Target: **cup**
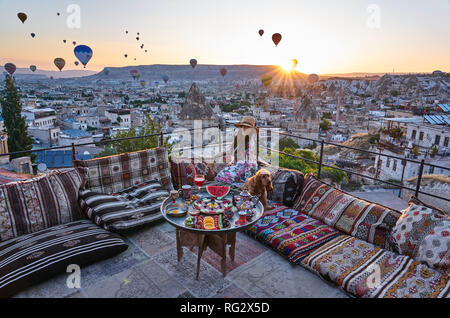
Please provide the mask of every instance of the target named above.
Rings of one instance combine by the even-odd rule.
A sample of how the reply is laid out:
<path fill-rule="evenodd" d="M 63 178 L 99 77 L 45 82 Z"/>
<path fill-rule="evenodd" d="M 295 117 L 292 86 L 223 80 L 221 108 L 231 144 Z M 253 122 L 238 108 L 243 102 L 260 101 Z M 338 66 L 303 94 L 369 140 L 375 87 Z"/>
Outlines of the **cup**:
<path fill-rule="evenodd" d="M 170 191 L 170 197 L 173 201 L 174 203 L 177 198 L 178 200 L 179 195 L 179 191 L 175 190 L 171 190 L 173 191 Z"/>
<path fill-rule="evenodd" d="M 182 197 L 187 200 L 191 198 L 192 190 L 192 186 L 190 185 L 183 185 L 181 190 L 182 194 Z"/>
<path fill-rule="evenodd" d="M 245 211 L 241 211 L 237 214 L 239 214 L 239 219 L 237 221 L 238 225 L 245 225 L 247 222 L 247 213 Z"/>

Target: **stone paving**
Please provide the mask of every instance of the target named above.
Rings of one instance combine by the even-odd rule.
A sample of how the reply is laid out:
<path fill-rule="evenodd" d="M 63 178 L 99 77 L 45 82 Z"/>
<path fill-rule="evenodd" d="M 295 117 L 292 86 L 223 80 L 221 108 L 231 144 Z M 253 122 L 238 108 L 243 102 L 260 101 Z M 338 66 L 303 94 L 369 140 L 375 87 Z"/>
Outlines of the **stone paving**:
<path fill-rule="evenodd" d="M 334 285 L 324 281 L 316 275 L 298 265 L 292 265 L 282 256 L 243 233 L 237 233 L 236 255 L 234 263 L 228 258 L 226 278 L 220 271 L 220 262 L 217 256 L 208 249 L 202 257 L 199 281 L 195 279 L 196 259 L 196 248 L 192 251 L 184 247 L 184 258 L 178 263 L 176 254 L 175 228 L 163 221 L 157 224 L 151 225 L 125 236 L 130 248 L 115 257 L 81 268 L 81 289 L 77 290 L 65 287 L 68 274 L 63 274 L 20 293 L 15 297 L 43 297 L 48 298 L 79 297 L 156 298 L 192 298 L 196 297 L 243 298 L 340 298 L 348 296 Z M 406 202 L 400 202 L 393 194 L 375 193 L 354 194 L 398 209 L 405 207 Z"/>

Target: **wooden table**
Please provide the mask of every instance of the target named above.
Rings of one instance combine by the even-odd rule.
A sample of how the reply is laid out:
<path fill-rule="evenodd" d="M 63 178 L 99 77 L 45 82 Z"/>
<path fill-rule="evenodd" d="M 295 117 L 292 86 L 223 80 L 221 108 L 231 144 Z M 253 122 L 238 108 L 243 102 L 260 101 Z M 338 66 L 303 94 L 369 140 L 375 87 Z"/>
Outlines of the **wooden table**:
<path fill-rule="evenodd" d="M 174 206 L 187 208 L 184 199 L 177 199 L 174 204 L 172 199 L 168 198 L 161 204 L 161 212 L 166 221 L 170 224 L 176 227 L 177 260 L 181 261 L 183 254 L 183 247 L 189 247 L 192 251 L 194 247 L 198 247 L 196 278 L 198 281 L 199 275 L 201 258 L 204 252 L 209 248 L 221 257 L 221 268 L 224 278 L 226 274 L 227 246 L 230 258 L 233 262 L 235 257 L 236 233 L 244 230 L 256 223 L 263 216 L 264 208 L 259 201 L 256 207 L 256 212 L 252 220 L 244 225 L 236 225 L 235 222 L 238 218 L 237 212 L 230 221 L 230 227 L 218 230 L 205 230 L 187 227 L 183 224 L 188 215 L 181 217 L 176 217 L 168 216 L 166 212 L 174 208 Z M 230 195 L 225 198 L 232 200 L 232 196 Z M 206 193 L 201 195 L 206 197 Z"/>

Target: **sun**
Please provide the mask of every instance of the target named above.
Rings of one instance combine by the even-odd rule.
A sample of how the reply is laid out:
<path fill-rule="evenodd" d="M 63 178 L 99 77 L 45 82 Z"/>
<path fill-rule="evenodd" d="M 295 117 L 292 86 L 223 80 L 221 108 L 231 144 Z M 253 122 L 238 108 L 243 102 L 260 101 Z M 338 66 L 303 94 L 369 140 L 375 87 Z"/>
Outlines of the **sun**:
<path fill-rule="evenodd" d="M 294 64 L 292 60 L 284 60 L 279 63 L 279 67 L 284 71 L 286 72 L 290 72 L 294 70 L 295 69 Z"/>

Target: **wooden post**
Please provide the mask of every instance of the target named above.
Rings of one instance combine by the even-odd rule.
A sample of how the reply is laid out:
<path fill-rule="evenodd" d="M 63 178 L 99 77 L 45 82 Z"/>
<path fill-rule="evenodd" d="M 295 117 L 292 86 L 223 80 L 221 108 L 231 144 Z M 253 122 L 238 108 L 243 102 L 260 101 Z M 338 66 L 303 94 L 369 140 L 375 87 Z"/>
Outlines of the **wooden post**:
<path fill-rule="evenodd" d="M 404 179 L 404 175 L 407 162 L 404 158 L 402 161 L 403 167 L 402 169 L 401 184 L 402 187 L 400 187 L 399 192 L 399 193 L 398 197 L 401 198 L 402 191 L 403 189 L 402 190 Z"/>
<path fill-rule="evenodd" d="M 77 160 L 76 156 L 76 152 L 75 145 L 76 144 L 72 143 L 72 159 L 73 161 Z"/>
<path fill-rule="evenodd" d="M 318 179 L 322 178 L 321 177 L 321 173 L 323 158 L 324 141 L 322 139 L 321 141 L 320 158 L 320 160 L 318 170 Z"/>

